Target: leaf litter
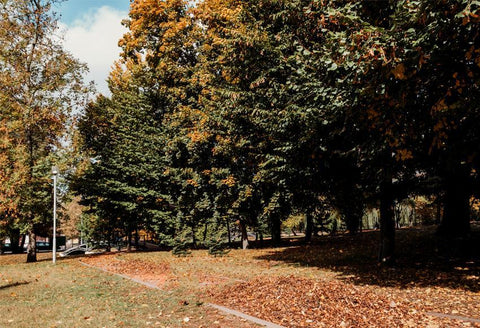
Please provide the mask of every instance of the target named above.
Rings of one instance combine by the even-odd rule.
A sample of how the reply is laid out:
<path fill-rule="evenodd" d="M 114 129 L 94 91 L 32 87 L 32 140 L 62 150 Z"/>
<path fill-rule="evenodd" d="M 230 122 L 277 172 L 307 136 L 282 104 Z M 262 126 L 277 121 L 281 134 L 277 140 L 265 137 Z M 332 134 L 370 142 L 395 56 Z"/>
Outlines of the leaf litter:
<path fill-rule="evenodd" d="M 365 236 L 369 239 L 350 242 L 348 238 L 341 237 L 313 246 L 255 249 L 244 252 L 234 250 L 225 258 L 211 258 L 203 251 L 194 251 L 190 258 L 176 258 L 165 252 L 153 253 L 131 253 L 125 256 L 119 254 L 82 259 L 87 263 L 144 281 L 155 281 L 157 286 L 167 290 L 182 288 L 191 305 L 206 302 L 218 304 L 287 327 L 480 327 L 479 323 L 474 321 L 480 319 L 480 289 L 477 263 L 457 266 L 452 270 L 429 262 L 417 256 L 402 257 L 413 263 L 401 263 L 396 269 L 379 267 L 375 264 L 375 254 L 368 254 L 368 247 L 375 250 L 371 236 Z M 431 316 L 431 312 L 456 316 L 463 320 Z M 187 325 L 194 327 L 195 320 L 191 320 Z M 416 235 L 409 232 L 409 239 Z M 415 238 L 408 242 L 415 245 Z"/>

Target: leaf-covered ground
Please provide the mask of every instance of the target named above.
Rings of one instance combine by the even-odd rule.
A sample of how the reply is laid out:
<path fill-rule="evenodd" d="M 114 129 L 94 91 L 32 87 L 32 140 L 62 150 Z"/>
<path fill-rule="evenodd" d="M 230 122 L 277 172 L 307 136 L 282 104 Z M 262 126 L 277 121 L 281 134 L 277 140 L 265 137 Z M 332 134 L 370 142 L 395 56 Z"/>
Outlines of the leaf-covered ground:
<path fill-rule="evenodd" d="M 480 250 L 474 237 L 461 253 L 469 255 L 461 259 L 438 251 L 442 241 L 436 240 L 430 229 L 398 231 L 398 266 L 391 268 L 377 266 L 375 254 L 378 237 L 376 232 L 368 232 L 355 237 L 343 236 L 321 238 L 309 246 L 290 245 L 280 248 L 266 248 L 243 251 L 234 249 L 227 257 L 213 258 L 204 251 L 194 251 L 190 257 L 177 258 L 166 252 L 113 254 L 81 259 L 86 263 L 154 284 L 163 290 L 182 294 L 185 304 L 212 302 L 288 327 L 480 327 L 480 266 L 475 250 Z M 446 314 L 457 318 L 440 318 L 432 314 Z M 186 326 L 196 327 L 193 323 Z"/>

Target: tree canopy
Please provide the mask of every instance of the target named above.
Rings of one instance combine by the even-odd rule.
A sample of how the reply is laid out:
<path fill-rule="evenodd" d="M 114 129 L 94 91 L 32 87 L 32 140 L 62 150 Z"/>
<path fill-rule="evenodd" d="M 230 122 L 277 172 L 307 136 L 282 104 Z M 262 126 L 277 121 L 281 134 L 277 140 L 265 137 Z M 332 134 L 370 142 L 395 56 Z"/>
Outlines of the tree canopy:
<path fill-rule="evenodd" d="M 152 137 L 160 142 L 152 170 L 159 180 L 154 184 L 166 195 L 157 207 L 175 219 L 175 223 L 157 230 L 175 236 L 190 228 L 194 243 L 198 227 L 214 223 L 218 226 L 239 222 L 243 233 L 247 224 L 261 234 L 268 232 L 276 243 L 280 241 L 280 223 L 294 213 L 307 213 L 311 218 L 325 202 L 341 214 L 350 233 L 358 231 L 365 208 L 378 207 L 381 213 L 382 242 L 380 260 L 387 261 L 393 257 L 394 233 L 393 204 L 414 194 L 435 195 L 445 206 L 442 228 L 450 234 L 462 236 L 468 233 L 469 199 L 475 192 L 477 154 L 478 68 L 478 6 L 467 1 L 387 1 L 383 2 L 329 1 L 231 1 L 206 0 L 195 4 L 181 1 L 134 1 L 126 25 L 130 30 L 120 42 L 123 52 L 121 61 L 126 67 L 119 78 L 112 72 L 111 89 L 120 115 L 132 115 L 129 106 L 116 100 L 124 93 L 121 86 L 129 85 L 135 89 L 135 104 L 145 104 L 142 113 L 154 121 L 135 120 L 138 129 L 127 128 L 128 138 L 145 141 Z M 141 163 L 130 153 L 121 154 L 120 148 L 110 148 L 115 154 L 131 161 L 135 167 Z M 116 120 L 109 141 L 128 124 L 126 120 Z M 142 123 L 159 130 L 141 133 Z M 137 180 L 135 188 L 154 189 Z M 88 127 L 96 122 L 86 117 Z M 96 106 L 105 106 L 101 98 Z"/>
<path fill-rule="evenodd" d="M 337 227 L 337 215 L 352 235 L 362 229 L 364 213 L 378 209 L 381 235 L 379 261 L 394 262 L 396 205 L 417 196 L 427 196 L 443 207 L 439 233 L 445 237 L 468 237 L 470 226 L 470 200 L 478 195 L 479 135 L 479 78 L 480 74 L 479 3 L 468 0 L 424 0 L 410 1 L 269 0 L 249 1 L 223 0 L 184 1 L 180 0 L 146 1 L 132 1 L 129 16 L 124 22 L 128 31 L 119 42 L 122 52 L 109 77 L 111 97 L 100 96 L 86 107 L 78 126 L 82 155 L 72 186 L 91 216 L 93 225 L 111 240 L 126 235 L 131 242 L 133 233 L 143 229 L 155 233 L 159 241 L 168 245 L 189 240 L 195 244 L 239 232 L 247 248 L 249 227 L 259 239 L 268 234 L 276 245 L 281 242 L 282 223 L 292 217 L 305 217 L 307 239 L 329 220 Z M 24 94 L 38 93 L 39 97 L 1 105 L 11 119 L 3 120 L 0 161 L 8 164 L 0 176 L 4 190 L 2 198 L 5 219 L 19 212 L 20 186 L 33 178 L 42 157 L 39 149 L 53 149 L 67 117 L 63 106 L 74 98 L 58 98 L 56 111 L 42 112 L 64 87 L 73 87 L 82 66 L 61 52 L 46 56 L 55 60 L 59 75 L 65 74 L 62 85 L 51 86 L 49 70 L 53 63 L 35 75 L 33 87 L 48 91 L 24 90 Z M 11 115 L 21 108 L 34 109 L 42 123 L 53 125 L 56 133 L 48 134 Z M 15 43 L 1 46 L 0 58 L 14 59 Z M 8 81 L 16 61 L 6 61 L 2 80 Z M 5 11 L 8 24 L 20 24 Z M 21 5 L 6 0 L 4 9 Z M 4 83 L 13 90 L 26 84 Z M 30 8 L 36 1 L 19 2 Z M 32 204 L 22 213 L 34 213 Z M 22 135 L 15 126 L 25 128 Z M 26 162 L 15 160 L 24 155 Z M 28 50 L 38 49 L 34 43 Z"/>

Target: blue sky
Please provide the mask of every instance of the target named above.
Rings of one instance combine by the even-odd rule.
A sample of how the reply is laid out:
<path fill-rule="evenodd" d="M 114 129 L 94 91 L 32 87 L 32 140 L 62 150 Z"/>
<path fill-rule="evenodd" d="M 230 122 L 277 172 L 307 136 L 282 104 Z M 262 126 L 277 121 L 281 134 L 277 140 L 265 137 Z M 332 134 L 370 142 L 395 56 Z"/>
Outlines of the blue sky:
<path fill-rule="evenodd" d="M 128 17 L 128 13 L 130 2 L 129 0 L 70 0 L 55 5 L 52 9 L 60 15 L 60 28 L 64 34 L 64 47 L 82 62 L 87 64 L 90 71 L 85 78 L 87 82 L 94 81 L 98 92 L 109 96 L 109 92 L 106 81 L 112 65 L 118 58 L 121 50 L 118 46 L 118 41 L 127 30 L 121 25 L 121 21 Z"/>
<path fill-rule="evenodd" d="M 69 0 L 59 4 L 56 4 L 53 9 L 57 12 L 61 14 L 61 21 L 68 25 L 72 24 L 76 20 L 81 19 L 85 15 L 89 15 L 93 14 L 100 8 L 106 6 L 121 11 L 128 12 L 130 1 L 128 0 Z"/>

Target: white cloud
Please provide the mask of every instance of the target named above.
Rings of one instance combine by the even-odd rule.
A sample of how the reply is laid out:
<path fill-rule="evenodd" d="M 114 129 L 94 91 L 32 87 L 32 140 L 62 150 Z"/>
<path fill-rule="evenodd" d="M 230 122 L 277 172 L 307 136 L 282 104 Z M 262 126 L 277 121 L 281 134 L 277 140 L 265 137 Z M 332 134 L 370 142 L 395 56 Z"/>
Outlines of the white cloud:
<path fill-rule="evenodd" d="M 105 6 L 88 15 L 84 15 L 81 20 L 77 20 L 70 26 L 62 24 L 61 28 L 65 30 L 65 49 L 72 53 L 76 58 L 88 65 L 90 71 L 86 77 L 86 81 L 94 80 L 97 87 L 97 91 L 106 95 L 110 95 L 106 81 L 113 62 L 119 58 L 120 50 L 118 46 L 118 41 L 126 31 L 125 27 L 121 25 L 121 21 L 127 17 L 127 13 Z"/>

